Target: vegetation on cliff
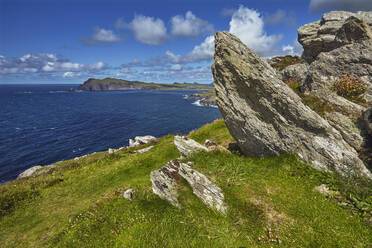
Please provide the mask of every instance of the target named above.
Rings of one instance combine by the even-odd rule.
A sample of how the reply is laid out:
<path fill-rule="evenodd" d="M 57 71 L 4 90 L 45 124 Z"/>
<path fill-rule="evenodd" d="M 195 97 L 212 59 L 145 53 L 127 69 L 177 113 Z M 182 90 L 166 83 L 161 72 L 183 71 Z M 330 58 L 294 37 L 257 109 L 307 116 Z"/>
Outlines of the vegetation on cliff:
<path fill-rule="evenodd" d="M 109 90 L 191 90 L 189 89 L 198 90 L 210 90 L 214 87 L 210 86 L 212 85 L 193 83 L 180 83 L 166 84 L 148 83 L 137 81 L 130 81 L 119 79 L 114 78 L 96 79 L 90 78 L 77 88 L 80 90 L 94 91 Z"/>
<path fill-rule="evenodd" d="M 196 169 L 206 175 L 221 188 L 225 195 L 229 210 L 226 217 L 206 207 L 192 192 L 185 182 L 180 187 L 180 202 L 183 208 L 177 209 L 154 194 L 151 189 L 150 172 L 161 167 L 171 160 L 179 157 L 179 153 L 173 143 L 173 134 L 160 139 L 153 149 L 143 154 L 134 153 L 134 148 L 126 148 L 112 154 L 101 152 L 78 159 L 57 163 L 57 167 L 43 175 L 12 181 L 0 186 L 1 215 L 0 220 L 0 241 L 3 247 L 255 247 L 259 246 L 270 247 L 279 244 L 283 247 L 366 247 L 372 243 L 372 228 L 368 224 L 368 219 L 362 216 L 369 216 L 371 203 L 371 185 L 344 181 L 336 176 L 314 170 L 291 155 L 261 158 L 247 158 L 235 153 L 230 154 L 223 152 L 201 152 L 191 157 Z M 207 138 L 226 147 L 233 141 L 222 119 L 190 133 L 189 137 L 203 144 Z M 314 190 L 315 187 L 325 183 L 336 195 L 327 197 Z M 128 187 L 134 189 L 134 198 L 131 202 L 121 196 Z"/>

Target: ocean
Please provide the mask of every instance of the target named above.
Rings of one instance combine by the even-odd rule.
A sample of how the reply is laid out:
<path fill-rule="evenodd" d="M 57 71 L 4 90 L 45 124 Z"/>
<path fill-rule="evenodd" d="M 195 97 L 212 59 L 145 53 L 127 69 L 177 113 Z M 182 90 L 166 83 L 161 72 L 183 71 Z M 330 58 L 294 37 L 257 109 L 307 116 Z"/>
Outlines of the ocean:
<path fill-rule="evenodd" d="M 195 99 L 188 99 L 184 96 L 196 91 L 111 91 L 87 92 L 81 91 L 70 92 L 66 91 L 72 87 L 77 89 L 77 85 L 0 85 L 0 183 L 15 179 L 19 173 L 35 165 L 46 165 L 95 152 L 128 145 L 128 139 L 138 136 L 149 135 L 159 137 L 169 134 L 186 134 L 192 130 L 221 117 L 218 108 L 210 106 L 200 106 Z"/>

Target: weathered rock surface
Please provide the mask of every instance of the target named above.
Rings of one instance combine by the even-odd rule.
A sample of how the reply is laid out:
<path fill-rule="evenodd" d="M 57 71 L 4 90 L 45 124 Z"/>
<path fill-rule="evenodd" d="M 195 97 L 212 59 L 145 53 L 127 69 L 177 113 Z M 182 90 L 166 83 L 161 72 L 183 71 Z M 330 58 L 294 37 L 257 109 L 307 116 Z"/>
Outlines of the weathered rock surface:
<path fill-rule="evenodd" d="M 298 29 L 298 41 L 302 44 L 304 49 L 303 56 L 306 62 L 310 64 L 307 77 L 301 89 L 305 91 L 313 91 L 321 89 L 328 91 L 331 86 L 333 86 L 333 82 L 343 75 L 348 74 L 352 75 L 365 83 L 367 90 L 364 98 L 371 103 L 372 99 L 372 33 L 371 29 L 372 25 L 372 12 L 359 12 L 355 13 L 340 11 L 335 11 L 323 15 L 322 20 L 305 25 Z"/>
<path fill-rule="evenodd" d="M 215 36 L 215 54 L 212 68 L 217 96 L 217 103 L 230 132 L 238 143 L 243 153 L 249 156 L 274 156 L 282 153 L 293 152 L 297 153 L 303 160 L 308 161 L 317 169 L 333 171 L 345 176 L 355 175 L 365 175 L 372 178 L 371 173 L 367 170 L 354 148 L 345 142 L 340 133 L 321 117 L 302 103 L 300 97 L 279 79 L 280 75 L 264 60 L 246 46 L 235 36 L 227 32 L 217 32 Z"/>
<path fill-rule="evenodd" d="M 52 169 L 56 167 L 53 163 L 52 165 L 44 166 L 39 166 L 41 165 L 34 166 L 26 170 L 20 174 L 18 175 L 17 179 L 23 178 L 27 177 L 40 175 L 48 172 Z"/>
<path fill-rule="evenodd" d="M 161 198 L 169 201 L 172 205 L 176 207 L 180 207 L 178 200 L 177 184 L 180 179 L 178 174 L 179 164 L 179 160 L 173 160 L 168 163 L 164 166 L 158 170 L 152 171 L 150 174 L 150 178 L 152 182 L 152 188 L 153 192 Z"/>
<path fill-rule="evenodd" d="M 345 141 L 351 146 L 358 151 L 362 148 L 363 143 L 363 139 L 360 131 L 350 119 L 342 114 L 337 112 L 333 112 L 329 113 L 326 113 L 325 116 L 326 120 L 335 128 L 339 131 Z"/>
<path fill-rule="evenodd" d="M 360 28 L 364 28 L 367 26 L 372 26 L 372 12 L 359 12 L 355 13 L 342 11 L 333 11 L 323 15 L 321 20 L 303 26 L 298 29 L 298 40 L 302 45 L 304 49 L 303 58 L 310 63 L 315 60 L 318 55 L 322 52 L 327 52 L 345 44 L 345 40 L 348 43 L 355 42 L 356 39 L 360 40 L 367 37 L 365 35 L 361 35 Z M 366 25 L 362 24 L 361 20 L 363 20 Z M 349 24 L 344 24 L 348 21 Z"/>
<path fill-rule="evenodd" d="M 161 198 L 169 201 L 174 206 L 179 207 L 181 206 L 178 200 L 177 184 L 180 180 L 180 176 L 184 178 L 189 183 L 193 190 L 193 192 L 204 204 L 225 214 L 228 208 L 224 201 L 224 196 L 220 188 L 209 180 L 205 175 L 191 168 L 193 165 L 191 162 L 187 163 L 181 163 L 177 160 L 173 160 L 158 170 L 151 172 L 150 176 L 152 183 L 153 192 Z"/>
<path fill-rule="evenodd" d="M 157 138 L 153 136 L 147 135 L 145 136 L 136 136 L 133 141 L 133 139 L 129 139 L 129 147 L 135 147 L 141 145 L 148 144 L 152 142 L 156 142 L 157 140 Z"/>
<path fill-rule="evenodd" d="M 134 193 L 133 189 L 128 189 L 123 193 L 123 197 L 131 201 L 133 198 L 133 193 Z"/>
<path fill-rule="evenodd" d="M 189 164 L 181 163 L 179 170 L 179 174 L 189 183 L 193 190 L 193 192 L 202 202 L 208 206 L 217 210 L 225 214 L 226 214 L 228 208 L 224 201 L 224 196 L 221 189 L 217 185 L 213 183 L 203 174 L 197 171 L 192 169 L 192 168 Z"/>
<path fill-rule="evenodd" d="M 175 136 L 174 139 L 174 143 L 177 148 L 183 156 L 188 157 L 192 155 L 193 153 L 203 151 L 208 151 L 208 149 L 206 147 L 191 139 L 183 136 Z"/>
<path fill-rule="evenodd" d="M 305 62 L 304 63 L 300 63 L 292 65 L 291 65 L 287 67 L 281 71 L 282 79 L 284 82 L 288 80 L 295 79 L 298 81 L 299 85 L 303 85 L 308 75 L 308 69 L 309 65 Z"/>

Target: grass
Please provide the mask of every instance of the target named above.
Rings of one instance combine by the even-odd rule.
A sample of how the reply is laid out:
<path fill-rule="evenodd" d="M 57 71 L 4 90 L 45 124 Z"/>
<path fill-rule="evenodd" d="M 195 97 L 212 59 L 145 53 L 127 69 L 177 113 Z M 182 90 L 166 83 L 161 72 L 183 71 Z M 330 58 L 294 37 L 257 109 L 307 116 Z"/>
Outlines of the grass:
<path fill-rule="evenodd" d="M 304 60 L 303 59 L 297 56 L 285 55 L 287 56 L 280 57 L 280 61 L 276 63 L 272 64 L 272 67 L 280 71 L 284 70 L 287 67 L 291 65 L 300 63 Z"/>
<path fill-rule="evenodd" d="M 189 159 L 195 163 L 195 169 L 205 174 L 222 188 L 229 208 L 228 214 L 224 216 L 204 206 L 198 198 L 192 194 L 191 188 L 184 182 L 179 186 L 181 209 L 175 208 L 152 193 L 149 175 L 152 170 L 159 168 L 172 159 L 180 156 L 173 143 L 173 136 L 169 135 L 160 139 L 153 149 L 143 154 L 133 153 L 133 149 L 125 149 L 113 154 L 102 152 L 77 160 L 72 160 L 59 163 L 57 168 L 49 173 L 31 178 L 9 182 L 0 186 L 1 215 L 0 220 L 0 241 L 3 247 L 280 247 L 372 247 L 372 229 L 360 212 L 348 207 L 341 207 L 338 200 L 325 197 L 312 188 L 326 182 L 333 190 L 339 190 L 342 196 L 349 194 L 359 198 L 358 202 L 366 202 L 370 197 L 370 186 L 363 184 L 356 188 L 332 175 L 319 172 L 311 168 L 291 155 L 267 158 L 249 158 L 222 152 L 198 153 Z M 223 121 L 219 120 L 198 130 L 191 132 L 189 136 L 202 144 L 208 138 L 227 147 L 232 140 Z M 120 196 L 128 187 L 135 190 L 133 201 L 128 201 Z"/>

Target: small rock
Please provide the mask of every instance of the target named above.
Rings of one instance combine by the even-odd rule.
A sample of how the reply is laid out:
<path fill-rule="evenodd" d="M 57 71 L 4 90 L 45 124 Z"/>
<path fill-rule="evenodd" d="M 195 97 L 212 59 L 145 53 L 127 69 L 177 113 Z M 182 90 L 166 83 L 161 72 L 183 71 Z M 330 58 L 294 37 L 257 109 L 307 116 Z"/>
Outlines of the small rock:
<path fill-rule="evenodd" d="M 224 196 L 221 189 L 217 185 L 213 183 L 203 174 L 191 168 L 189 164 L 180 163 L 179 174 L 189 183 L 193 190 L 193 192 L 198 198 L 202 200 L 202 202 L 208 206 L 217 210 L 225 214 L 226 214 L 228 208 L 224 201 Z"/>
<path fill-rule="evenodd" d="M 141 149 L 135 151 L 136 153 L 140 153 L 141 154 L 146 152 L 152 149 L 154 146 L 151 146 Z"/>
<path fill-rule="evenodd" d="M 108 151 L 109 154 L 113 154 L 116 150 L 111 148 L 109 148 Z"/>
<path fill-rule="evenodd" d="M 174 160 L 169 162 L 164 166 L 158 170 L 152 171 L 150 174 L 150 178 L 152 182 L 152 188 L 153 192 L 161 198 L 169 201 L 172 205 L 176 207 L 181 207 L 178 201 L 177 184 L 179 182 L 180 178 L 178 174 L 179 164 L 179 160 Z"/>
<path fill-rule="evenodd" d="M 332 196 L 337 195 L 338 192 L 336 191 L 330 190 L 326 184 L 322 184 L 322 185 L 317 186 L 313 189 L 318 192 L 325 196 Z"/>
<path fill-rule="evenodd" d="M 218 151 L 229 152 L 230 154 L 230 151 L 229 151 L 224 147 L 215 143 L 215 142 L 208 140 L 206 140 L 204 145 L 208 150 L 209 151 Z"/>
<path fill-rule="evenodd" d="M 129 139 L 129 147 L 133 147 L 141 145 L 148 144 L 152 142 L 156 142 L 157 140 L 157 138 L 153 136 L 148 135 L 146 136 L 136 136 L 133 141 L 133 139 Z"/>
<path fill-rule="evenodd" d="M 174 139 L 174 143 L 177 148 L 181 153 L 183 156 L 188 157 L 192 155 L 193 153 L 203 151 L 208 151 L 208 149 L 204 146 L 193 140 L 183 136 L 175 136 Z"/>
<path fill-rule="evenodd" d="M 17 179 L 28 177 L 33 175 L 39 170 L 43 168 L 42 166 L 38 165 L 36 166 L 34 166 L 26 170 L 25 171 L 18 175 Z"/>
<path fill-rule="evenodd" d="M 132 201 L 133 197 L 133 195 L 134 191 L 132 189 L 128 189 L 123 193 L 123 197 L 131 201 Z"/>

